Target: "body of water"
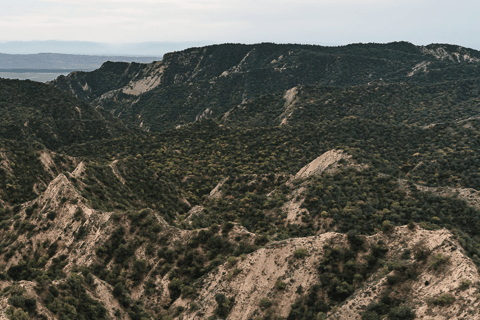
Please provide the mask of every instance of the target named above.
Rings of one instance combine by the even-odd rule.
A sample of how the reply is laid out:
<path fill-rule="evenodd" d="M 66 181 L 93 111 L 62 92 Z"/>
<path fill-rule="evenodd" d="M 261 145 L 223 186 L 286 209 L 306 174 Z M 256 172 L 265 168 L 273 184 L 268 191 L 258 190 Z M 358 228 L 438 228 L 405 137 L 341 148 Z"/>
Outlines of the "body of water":
<path fill-rule="evenodd" d="M 0 73 L 0 78 L 14 79 L 25 80 L 30 80 L 40 82 L 45 82 L 50 81 L 55 79 L 61 75 L 67 75 L 72 71 L 68 70 L 64 71 L 56 70 L 43 70 L 40 72 L 36 72 L 32 70 L 23 72 L 16 72 L 14 70 L 10 71 L 2 70 Z"/>

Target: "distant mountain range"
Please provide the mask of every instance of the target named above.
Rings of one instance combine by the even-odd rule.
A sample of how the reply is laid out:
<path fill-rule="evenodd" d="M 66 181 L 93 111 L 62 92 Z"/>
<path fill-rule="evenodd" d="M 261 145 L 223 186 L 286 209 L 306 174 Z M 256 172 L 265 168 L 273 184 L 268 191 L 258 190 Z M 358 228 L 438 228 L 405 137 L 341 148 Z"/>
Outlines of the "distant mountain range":
<path fill-rule="evenodd" d="M 75 71 L 73 70 L 91 71 L 100 67 L 105 61 L 120 62 L 127 62 L 148 63 L 161 60 L 163 56 L 152 56 L 148 57 L 132 56 L 114 56 L 82 55 L 50 53 L 28 54 L 6 54 L 0 53 L 0 70 L 9 70 L 15 72 L 21 72 L 21 70 L 38 70 L 39 72 L 42 70 L 64 70 Z"/>
<path fill-rule="evenodd" d="M 8 42 L 0 42 L 0 53 L 19 54 L 54 53 L 72 54 L 95 55 L 152 56 L 158 57 L 168 52 L 183 50 L 192 47 L 198 47 L 214 43 L 210 41 L 168 42 L 147 42 L 137 43 L 115 44 L 75 41 L 12 41 Z"/>

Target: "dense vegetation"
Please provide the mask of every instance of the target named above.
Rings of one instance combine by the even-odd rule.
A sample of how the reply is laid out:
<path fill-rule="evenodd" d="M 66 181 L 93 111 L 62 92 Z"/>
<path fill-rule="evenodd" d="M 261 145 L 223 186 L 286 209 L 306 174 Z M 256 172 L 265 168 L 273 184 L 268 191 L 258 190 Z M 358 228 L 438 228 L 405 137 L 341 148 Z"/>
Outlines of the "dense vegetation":
<path fill-rule="evenodd" d="M 94 276 L 111 285 L 113 295 L 133 319 L 166 319 L 184 309 L 166 311 L 177 297 L 196 298 L 205 276 L 224 262 L 231 266 L 230 279 L 242 271 L 234 268 L 236 261 L 271 241 L 335 231 L 349 234 L 350 247 L 338 248 L 329 243 L 317 269 L 321 282 L 300 290 L 303 297 L 294 303 L 288 319 L 312 319 L 322 316 L 349 297 L 358 285 L 382 266 L 385 252 L 381 242 L 365 247 L 363 237 L 404 224 L 431 229 L 448 228 L 456 235 L 467 254 L 480 266 L 480 230 L 479 209 L 458 196 L 421 191 L 423 187 L 480 189 L 480 123 L 478 62 L 454 62 L 434 56 L 437 45 L 421 49 L 407 43 L 354 45 L 337 48 L 265 44 L 253 46 L 234 45 L 214 46 L 167 55 L 162 63 L 167 67 L 160 86 L 136 98 L 117 91 L 112 98 L 99 96 L 127 85 L 132 77 L 153 75 L 152 65 L 108 63 L 93 73 L 75 73 L 54 83 L 66 91 L 72 85 L 78 100 L 50 86 L 29 82 L 0 80 L 0 254 L 9 267 L 1 276 L 4 281 L 36 281 L 36 291 L 48 310 L 66 319 L 105 319 L 106 308 L 88 294 L 95 287 Z M 68 275 L 63 271 L 70 261 L 62 251 L 61 239 L 33 244 L 29 239 L 55 226 L 62 206 L 79 202 L 111 215 L 105 240 L 90 253 L 94 262 L 90 267 L 76 266 Z M 414 315 L 406 300 L 387 295 L 367 307 L 361 319 L 377 319 L 386 315 L 392 319 L 411 319 Z M 343 149 L 352 159 L 339 162 L 338 170 L 295 181 L 292 176 L 321 154 L 332 149 Z M 57 212 L 40 207 L 33 201 L 61 173 L 82 199 L 60 199 Z M 37 316 L 33 302 L 16 286 L 2 291 L 11 298 L 9 317 Z M 301 187 L 305 190 L 295 197 L 303 199 L 301 222 L 290 222 L 283 207 Z M 132 291 L 141 290 L 144 297 L 163 295 L 157 277 L 168 280 L 169 301 L 160 306 L 155 301 L 133 300 Z M 73 220 L 82 224 L 74 233 L 75 242 L 81 242 L 93 229 L 81 208 L 76 209 Z M 404 256 L 401 265 L 386 265 L 399 274 L 391 283 L 414 276 L 411 271 L 416 262 Z M 226 317 L 236 299 L 222 294 L 214 297 L 218 305 L 214 317 Z M 447 53 L 458 52 L 476 59 L 479 53 L 459 47 L 446 47 Z M 413 66 L 427 60 L 429 72 L 419 72 L 407 77 Z M 285 104 L 284 92 L 298 85 L 298 91 L 291 104 Z M 80 176 L 72 173 L 82 161 L 86 168 Z M 356 264 L 360 252 L 368 255 L 365 264 Z M 266 297 L 258 306 L 267 311 L 271 304 Z M 107 114 L 107 110 L 123 120 L 127 126 Z M 131 130 L 144 121 L 143 131 Z M 209 194 L 220 183 L 217 195 Z M 205 118 L 196 117 L 209 108 Z M 278 126 L 287 117 L 287 125 Z M 88 93 L 79 89 L 90 86 Z M 45 153 L 52 161 L 46 164 Z M 104 108 L 96 109 L 84 102 Z"/>
<path fill-rule="evenodd" d="M 195 48 L 165 55 L 161 63 L 154 65 L 108 63 L 98 70 L 88 73 L 75 73 L 52 82 L 55 86 L 85 101 L 109 111 L 121 119 L 148 130 L 161 131 L 192 122 L 201 117 L 223 117 L 226 112 L 240 108 L 241 114 L 245 104 L 250 102 L 249 125 L 279 125 L 277 117 L 284 112 L 283 103 L 278 103 L 289 89 L 300 86 L 314 86 L 314 100 L 320 94 L 331 91 L 331 95 L 320 99 L 328 100 L 333 97 L 342 103 L 340 110 L 332 113 L 330 119 L 345 112 L 344 102 L 367 117 L 372 108 L 381 112 L 391 112 L 401 98 L 410 101 L 408 109 L 399 108 L 400 117 L 390 114 L 397 123 L 412 117 L 418 118 L 425 115 L 431 99 L 442 102 L 446 91 L 450 97 L 449 104 L 454 104 L 457 111 L 449 112 L 455 117 L 474 113 L 469 105 L 462 106 L 463 102 L 474 96 L 474 91 L 469 95 L 469 83 L 464 90 L 461 81 L 478 79 L 479 55 L 477 51 L 455 46 L 435 45 L 420 48 L 404 41 L 385 45 L 369 44 L 358 44 L 339 47 L 325 47 L 287 44 L 279 45 L 268 43 L 252 45 L 229 44 Z M 158 86 L 138 96 L 126 94 L 122 88 L 129 88 L 131 82 L 142 81 L 153 82 L 158 79 Z M 376 93 L 375 87 L 393 83 L 398 84 Z M 377 84 L 368 93 L 357 95 L 367 85 Z M 315 105 L 315 113 L 322 112 L 323 106 Z M 300 116 L 299 123 L 311 118 Z M 304 97 L 309 101 L 312 92 L 308 92 Z M 258 107 L 266 110 L 259 116 Z M 411 117 L 409 109 L 415 109 Z M 237 120 L 234 112 L 233 116 L 233 123 Z M 384 97 L 385 91 L 391 92 Z M 433 111 L 429 117 L 435 117 Z M 358 105 L 365 109 L 358 110 Z M 339 104 L 334 103 L 332 109 Z M 427 106 L 421 105 L 422 100 Z"/>
<path fill-rule="evenodd" d="M 48 85 L 27 80 L 27 81 L 0 79 L 0 138 L 11 140 L 27 141 L 31 143 L 38 142 L 50 149 L 55 149 L 64 145 L 69 145 L 104 138 L 112 138 L 120 133 L 126 132 L 125 128 L 106 113 L 101 112 L 61 91 Z"/>

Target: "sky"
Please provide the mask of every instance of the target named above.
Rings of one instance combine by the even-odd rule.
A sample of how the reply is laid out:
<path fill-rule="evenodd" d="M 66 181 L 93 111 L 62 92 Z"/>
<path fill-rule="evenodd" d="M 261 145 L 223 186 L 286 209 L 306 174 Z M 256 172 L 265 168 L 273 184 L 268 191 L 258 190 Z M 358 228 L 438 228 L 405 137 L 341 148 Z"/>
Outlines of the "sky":
<path fill-rule="evenodd" d="M 480 49 L 478 33 L 480 29 L 480 1 L 475 0 L 268 0 L 0 0 L 0 41 L 60 40 L 117 43 L 132 43 L 150 41 L 207 41 L 215 43 L 252 43 L 265 42 L 288 43 L 304 43 L 328 45 L 341 45 L 352 43 L 407 41 L 420 45 L 435 43 L 450 43 Z"/>

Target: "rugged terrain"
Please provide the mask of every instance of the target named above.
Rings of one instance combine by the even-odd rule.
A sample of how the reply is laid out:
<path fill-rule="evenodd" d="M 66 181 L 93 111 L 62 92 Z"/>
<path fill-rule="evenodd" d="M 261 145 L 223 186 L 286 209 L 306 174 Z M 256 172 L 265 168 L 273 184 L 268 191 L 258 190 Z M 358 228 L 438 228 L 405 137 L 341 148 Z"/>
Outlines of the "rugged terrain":
<path fill-rule="evenodd" d="M 268 43 L 252 45 L 226 44 L 190 49 L 165 55 L 162 61 L 149 64 L 118 64 L 106 63 L 99 69 L 88 73 L 80 72 L 60 77 L 51 84 L 80 99 L 107 110 L 120 119 L 127 120 L 146 130 L 159 131 L 207 118 L 219 117 L 229 124 L 247 120 L 250 125 L 278 125 L 295 119 L 299 108 L 308 109 L 300 112 L 315 112 L 314 118 L 332 117 L 338 118 L 346 107 L 354 107 L 354 114 L 358 111 L 365 116 L 375 109 L 390 113 L 400 95 L 418 95 L 418 91 L 427 91 L 432 95 L 429 100 L 435 99 L 445 85 L 444 81 L 462 81 L 462 95 L 451 101 L 456 104 L 471 104 L 472 95 L 469 88 L 478 76 L 480 54 L 475 50 L 449 45 L 433 45 L 418 47 L 406 42 L 385 44 L 360 44 L 341 47 L 330 47 L 295 45 L 279 45 Z M 383 97 L 364 109 L 358 109 L 358 105 L 370 98 L 372 90 L 376 98 Z M 300 106 L 295 102 L 304 100 L 310 101 L 308 106 Z M 312 118 L 299 115 L 300 123 Z M 414 110 L 402 110 L 409 117 Z M 393 119 L 400 123 L 406 119 Z M 436 112 L 426 112 L 432 117 Z M 250 110 L 246 119 L 245 109 Z M 385 91 L 381 95 L 374 90 Z M 328 108 L 318 114 L 319 109 Z M 475 114 L 467 111 L 466 115 Z"/>
<path fill-rule="evenodd" d="M 315 236 L 274 241 L 249 254 L 229 259 L 201 277 L 196 285 L 198 293 L 177 297 L 171 289 L 171 278 L 162 272 L 167 260 L 155 258 L 149 251 L 165 252 L 161 243 L 174 245 L 171 252 L 175 255 L 177 246 L 192 247 L 192 239 L 198 239 L 198 232 L 170 226 L 162 217 L 153 211 L 145 210 L 137 214 L 123 214 L 92 209 L 80 191 L 82 185 L 74 182 L 86 173 L 86 165 L 81 161 L 72 172 L 58 175 L 40 196 L 22 207 L 17 214 L 15 232 L 8 235 L 13 241 L 9 247 L 22 250 L 4 252 L 2 270 L 7 270 L 8 280 L 2 283 L 4 298 L 1 302 L 5 311 L 13 302 L 9 297 L 19 296 L 37 301 L 37 313 L 55 319 L 57 314 L 47 293 L 52 287 L 69 288 L 76 282 L 85 283 L 84 291 L 92 298 L 100 301 L 109 315 L 127 319 L 137 315 L 128 313 L 121 293 L 116 293 L 114 287 L 88 271 L 97 268 L 104 261 L 101 257 L 115 237 L 122 236 L 122 242 L 128 243 L 124 254 L 136 257 L 123 262 L 123 266 L 133 270 L 125 284 L 130 290 L 131 299 L 143 301 L 148 309 L 171 306 L 179 315 L 185 309 L 184 319 L 206 318 L 216 314 L 222 318 L 220 298 L 233 299 L 228 305 L 228 316 L 232 319 L 250 319 L 256 316 L 290 318 L 292 307 L 313 295 L 327 298 L 318 312 L 334 319 L 357 318 L 370 309 L 375 310 L 377 301 L 389 301 L 394 305 L 382 307 L 388 311 L 405 302 L 416 311 L 417 317 L 427 316 L 448 319 L 476 318 L 478 305 L 476 284 L 480 283 L 476 265 L 465 254 L 455 236 L 446 229 L 429 231 L 413 224 L 408 227 L 384 227 L 382 232 L 368 237 L 321 231 Z M 290 178 L 287 184 L 310 175 L 321 175 L 324 170 L 338 170 L 338 162 L 342 157 L 342 151 L 333 150 L 318 158 Z M 323 273 L 315 270 L 339 272 L 342 277 L 351 272 L 354 281 L 351 286 L 348 300 L 333 298 Z M 211 228 L 212 237 L 226 237 L 226 241 L 240 241 L 252 245 L 257 242 L 258 236 L 237 225 Z M 135 226 L 140 220 L 140 226 L 156 229 L 164 240 L 149 249 L 151 236 Z M 118 248 L 113 254 L 114 258 L 106 267 L 113 273 L 120 253 Z M 330 299 L 339 305 L 332 309 L 326 307 Z M 25 257 L 33 253 L 37 257 L 25 264 Z M 64 280 L 49 280 L 62 275 L 70 275 Z M 443 297 L 453 300 L 444 303 L 436 302 Z M 213 189 L 210 196 L 223 197 Z M 208 244 L 201 251 L 215 248 Z M 139 281 L 146 278 L 150 281 L 146 284 Z M 117 173 L 119 181 L 124 179 Z M 304 182 L 303 189 L 309 188 Z M 332 271 L 330 264 L 336 265 Z"/>
<path fill-rule="evenodd" d="M 108 62 L 92 73 L 76 72 L 48 84 L 0 79 L 0 306 L 2 319 L 289 319 L 478 319 L 480 248 L 480 105 L 477 51 L 456 46 L 436 44 L 422 47 L 403 42 L 332 47 L 264 44 L 252 45 L 218 45 L 170 53 L 161 61 L 150 64 Z"/>

